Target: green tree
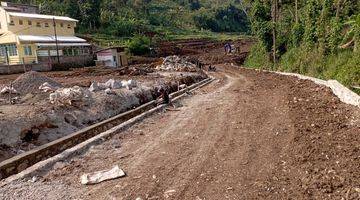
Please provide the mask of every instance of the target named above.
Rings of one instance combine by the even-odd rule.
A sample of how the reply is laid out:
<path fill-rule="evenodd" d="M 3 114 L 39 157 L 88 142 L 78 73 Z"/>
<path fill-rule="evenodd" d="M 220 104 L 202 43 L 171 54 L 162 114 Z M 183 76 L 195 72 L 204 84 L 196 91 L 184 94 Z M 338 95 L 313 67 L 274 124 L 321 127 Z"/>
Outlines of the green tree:
<path fill-rule="evenodd" d="M 305 18 L 304 37 L 304 41 L 307 46 L 312 47 L 314 46 L 317 41 L 317 36 L 316 32 L 317 28 L 316 25 L 316 21 L 318 17 L 318 5 L 316 0 L 308 0 L 305 9 Z"/>

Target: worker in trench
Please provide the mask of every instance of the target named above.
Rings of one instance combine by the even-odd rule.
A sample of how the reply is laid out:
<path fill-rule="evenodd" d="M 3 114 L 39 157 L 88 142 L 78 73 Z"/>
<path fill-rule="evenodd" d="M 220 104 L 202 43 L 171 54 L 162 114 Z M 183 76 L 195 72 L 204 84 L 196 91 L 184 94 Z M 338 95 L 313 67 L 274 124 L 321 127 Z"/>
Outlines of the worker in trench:
<path fill-rule="evenodd" d="M 171 107 L 174 108 L 175 108 L 177 107 L 173 104 L 169 95 L 169 90 L 166 88 L 160 88 L 159 93 L 160 91 L 160 95 L 158 99 L 161 99 L 162 97 L 162 101 L 158 101 L 158 105 L 161 104 L 166 104 Z"/>
<path fill-rule="evenodd" d="M 167 105 L 172 105 L 168 90 L 164 88 L 160 88 L 159 91 L 160 94 L 159 99 L 161 98 L 164 100 L 160 103 L 169 104 Z"/>

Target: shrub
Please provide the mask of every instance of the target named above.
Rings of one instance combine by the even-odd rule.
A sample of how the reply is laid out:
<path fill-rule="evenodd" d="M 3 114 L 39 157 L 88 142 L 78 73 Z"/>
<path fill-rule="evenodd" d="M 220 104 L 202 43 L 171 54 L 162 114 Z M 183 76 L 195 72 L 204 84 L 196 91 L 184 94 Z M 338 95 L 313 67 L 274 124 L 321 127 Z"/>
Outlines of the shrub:
<path fill-rule="evenodd" d="M 209 9 L 201 8 L 193 17 L 196 26 L 200 28 L 210 30 L 216 32 L 241 32 L 245 33 L 249 32 L 250 28 L 248 19 L 244 11 L 232 5 L 222 7 L 215 9 Z"/>
<path fill-rule="evenodd" d="M 245 61 L 244 65 L 247 67 L 252 68 L 258 68 L 260 69 L 269 68 L 271 67 L 271 63 L 269 61 L 269 57 L 267 53 L 265 45 L 261 42 L 256 43 L 258 44 L 253 45 L 250 51 L 250 53 L 246 60 Z"/>
<path fill-rule="evenodd" d="M 332 55 L 328 56 L 325 63 L 326 69 L 324 73 L 325 78 L 330 79 L 335 79 L 347 86 L 359 86 L 360 84 L 360 53 L 358 52 L 354 52 L 350 50 L 345 50 L 340 52 L 336 55 Z"/>
<path fill-rule="evenodd" d="M 322 78 L 321 77 L 323 69 L 323 58 L 321 54 L 317 49 L 307 50 L 305 46 L 301 46 L 297 48 L 293 48 L 289 50 L 281 57 L 280 64 L 280 70 L 296 73 L 305 74 L 310 76 Z"/>
<path fill-rule="evenodd" d="M 120 37 L 125 36 L 132 36 L 134 33 L 147 30 L 146 29 L 145 24 L 145 22 L 143 21 L 131 18 L 118 17 L 117 19 L 110 23 L 110 25 L 105 29 L 105 33 L 108 34 L 118 36 Z"/>
<path fill-rule="evenodd" d="M 343 84 L 347 86 L 360 85 L 360 67 L 358 67 L 360 64 L 360 53 L 353 52 L 350 50 L 345 50 L 337 54 L 333 54 L 326 56 L 322 56 L 320 52 L 315 48 L 309 51 L 306 51 L 306 47 L 302 46 L 300 47 L 291 49 L 281 57 L 280 70 L 285 71 L 303 74 L 323 79 L 333 79 L 337 80 Z"/>
<path fill-rule="evenodd" d="M 150 53 L 150 50 L 151 42 L 150 38 L 146 37 L 147 36 L 135 35 L 127 44 L 127 45 L 129 52 L 135 55 L 144 55 Z"/>

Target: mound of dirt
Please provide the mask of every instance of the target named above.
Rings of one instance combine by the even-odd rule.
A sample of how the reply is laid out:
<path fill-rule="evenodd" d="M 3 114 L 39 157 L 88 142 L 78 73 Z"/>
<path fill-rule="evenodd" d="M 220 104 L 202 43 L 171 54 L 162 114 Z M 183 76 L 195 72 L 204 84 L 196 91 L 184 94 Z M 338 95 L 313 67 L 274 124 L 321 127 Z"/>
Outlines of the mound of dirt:
<path fill-rule="evenodd" d="M 21 75 L 13 82 L 13 86 L 20 94 L 35 93 L 40 91 L 39 88 L 42 84 L 46 82 L 50 84 L 51 86 L 56 87 L 62 87 L 62 85 L 61 84 L 57 82 L 38 72 L 32 71 L 25 73 Z"/>

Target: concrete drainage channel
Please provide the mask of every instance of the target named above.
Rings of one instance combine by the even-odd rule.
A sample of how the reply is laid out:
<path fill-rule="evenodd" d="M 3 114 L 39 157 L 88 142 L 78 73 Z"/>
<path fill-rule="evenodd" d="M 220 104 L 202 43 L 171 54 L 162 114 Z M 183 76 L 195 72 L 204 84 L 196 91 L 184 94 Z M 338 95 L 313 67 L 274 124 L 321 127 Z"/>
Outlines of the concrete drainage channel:
<path fill-rule="evenodd" d="M 59 161 L 73 156 L 79 154 L 93 145 L 98 144 L 120 131 L 130 126 L 148 116 L 168 106 L 164 104 L 157 106 L 156 100 L 153 100 L 134 109 L 118 115 L 106 120 L 88 127 L 69 135 L 26 152 L 13 157 L 0 163 L 0 180 L 3 179 L 8 178 L 5 183 L 13 180 L 30 176 L 36 171 L 50 167 L 54 164 Z M 215 79 L 212 78 L 208 78 L 186 88 L 170 94 L 170 96 L 174 102 L 185 96 L 187 91 L 193 91 L 210 83 Z M 9 176 L 16 174 L 15 176 L 9 177 Z"/>

